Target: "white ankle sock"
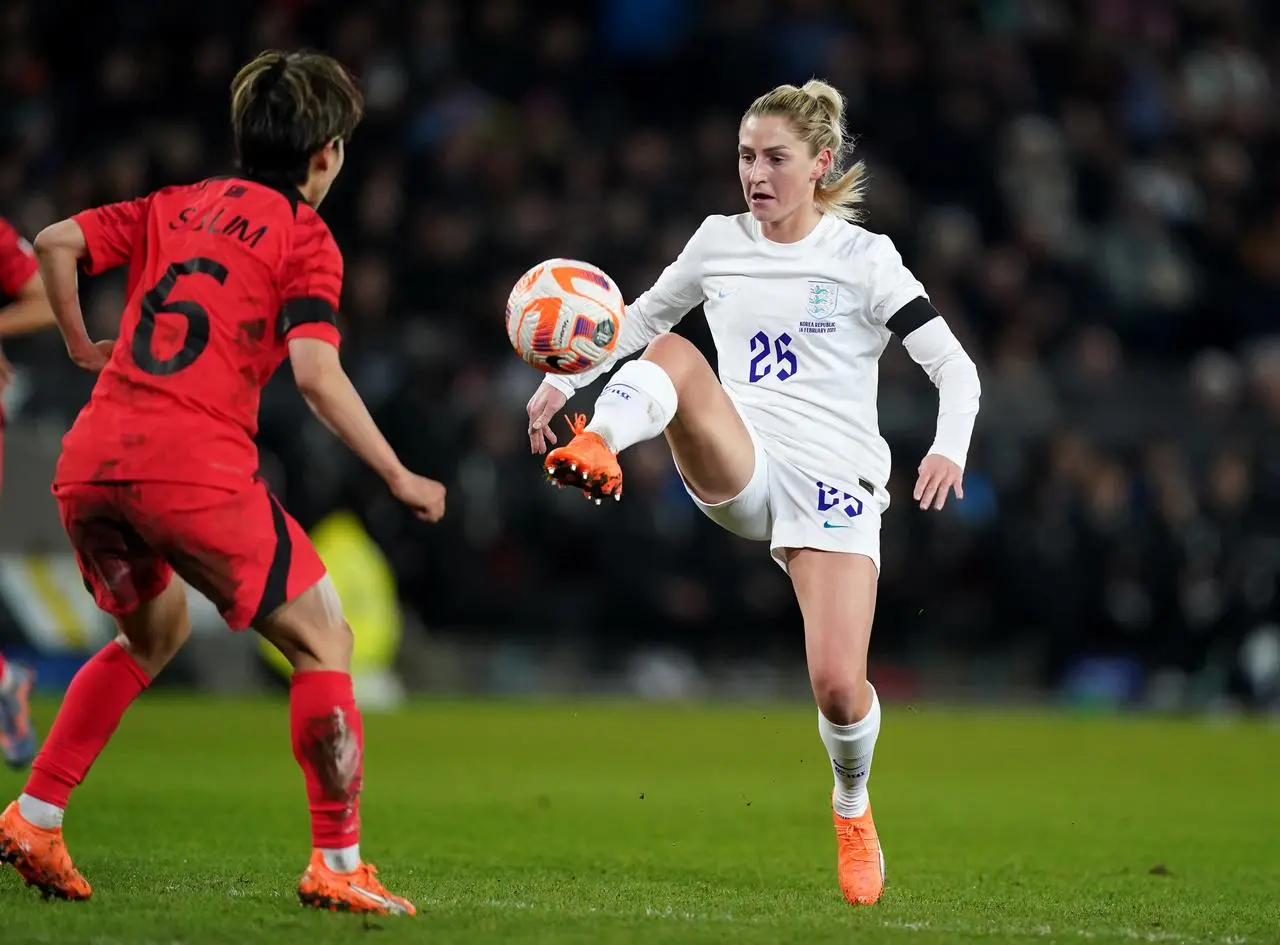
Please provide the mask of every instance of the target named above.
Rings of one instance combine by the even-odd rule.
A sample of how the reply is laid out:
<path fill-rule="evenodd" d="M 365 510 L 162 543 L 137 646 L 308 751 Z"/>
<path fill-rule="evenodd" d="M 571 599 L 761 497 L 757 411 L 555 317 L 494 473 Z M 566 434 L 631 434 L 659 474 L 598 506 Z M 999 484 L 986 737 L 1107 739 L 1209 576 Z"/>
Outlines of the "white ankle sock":
<path fill-rule="evenodd" d="M 61 808 L 23 793 L 18 800 L 19 812 L 23 819 L 35 826 L 44 829 L 61 828 L 65 811 Z"/>
<path fill-rule="evenodd" d="M 339 873 L 350 873 L 356 870 L 361 864 L 359 844 L 340 849 L 321 849 L 327 868 Z"/>
<path fill-rule="evenodd" d="M 878 697 L 872 688 L 872 704 L 866 716 L 857 722 L 847 725 L 834 725 L 819 712 L 819 731 L 831 761 L 835 779 L 833 798 L 834 810 L 842 817 L 859 817 L 865 812 L 868 802 L 867 783 L 870 772 L 876 739 L 879 733 L 881 713 Z"/>
<path fill-rule="evenodd" d="M 585 429 L 599 434 L 616 454 L 636 443 L 656 437 L 664 430 L 676 413 L 678 398 L 673 383 L 664 369 L 654 362 L 642 359 L 624 363 L 597 399 L 593 416 Z"/>

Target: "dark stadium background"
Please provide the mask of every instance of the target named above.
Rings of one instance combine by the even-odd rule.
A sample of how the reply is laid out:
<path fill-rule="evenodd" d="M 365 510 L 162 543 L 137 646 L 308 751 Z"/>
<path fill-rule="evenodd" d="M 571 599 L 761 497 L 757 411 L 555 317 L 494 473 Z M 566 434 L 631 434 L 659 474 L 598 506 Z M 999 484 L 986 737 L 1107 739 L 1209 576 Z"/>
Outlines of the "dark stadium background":
<path fill-rule="evenodd" d="M 0 210 L 27 234 L 82 207 L 229 170 L 226 96 L 234 67 L 262 47 L 310 44 L 340 56 L 361 74 L 370 109 L 324 212 L 348 260 L 343 310 L 345 364 L 408 464 L 450 485 L 449 514 L 440 527 L 418 525 L 310 418 L 283 371 L 263 401 L 263 469 L 304 526 L 350 506 L 392 562 L 412 627 L 488 655 L 534 662 L 573 651 L 587 676 L 614 672 L 638 652 L 672 646 L 708 674 L 733 666 L 795 667 L 802 650 L 798 610 L 766 550 L 720 533 L 685 498 L 660 440 L 628 454 L 626 501 L 602 510 L 546 487 L 525 442 L 523 406 L 537 379 L 510 351 L 500 323 L 506 292 L 524 268 L 551 255 L 584 257 L 606 268 L 634 298 L 677 252 L 705 214 L 740 210 L 734 156 L 736 118 L 755 96 L 777 83 L 821 75 L 842 89 L 871 174 L 868 228 L 890 234 L 979 363 L 985 390 L 962 504 L 927 517 L 909 503 L 913 470 L 932 434 L 935 391 L 895 343 L 882 361 L 881 423 L 896 456 L 872 658 L 886 684 L 914 693 L 942 680 L 991 695 L 1019 687 L 1113 701 L 1202 706 L 1230 698 L 1265 707 L 1280 691 L 1280 145 L 1275 116 L 1280 6 L 1265 3 L 1149 0 L 932 2 L 611 0 L 607 2 L 130 2 L 0 3 Z M 25 373 L 9 436 L 48 458 L 91 387 L 51 334 L 5 345 Z M 86 310 L 97 333 L 109 336 L 120 306 L 120 278 L 86 286 Z M 10 485 L 8 516 L 45 514 L 38 484 Z M 707 343 L 696 310 L 682 330 Z"/>

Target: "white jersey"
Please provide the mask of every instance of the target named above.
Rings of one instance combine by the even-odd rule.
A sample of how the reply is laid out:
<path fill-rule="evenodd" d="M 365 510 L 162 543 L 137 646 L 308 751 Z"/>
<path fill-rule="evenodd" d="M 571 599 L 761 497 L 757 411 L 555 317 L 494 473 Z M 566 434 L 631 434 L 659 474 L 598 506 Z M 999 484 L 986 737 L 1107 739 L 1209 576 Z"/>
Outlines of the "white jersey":
<path fill-rule="evenodd" d="M 701 302 L 717 349 L 721 383 L 767 449 L 815 478 L 838 482 L 865 480 L 884 490 L 890 473 L 890 449 L 879 431 L 877 407 L 878 362 L 891 334 L 885 323 L 906 304 L 928 294 L 904 264 L 890 239 L 826 214 L 805 238 L 790 244 L 768 240 L 750 213 L 736 215 L 708 217 L 683 250 L 652 287 L 627 308 L 615 361 L 643 348 L 654 337 L 671 329 L 691 309 Z M 575 389 L 589 383 L 609 366 L 584 375 L 554 378 Z"/>

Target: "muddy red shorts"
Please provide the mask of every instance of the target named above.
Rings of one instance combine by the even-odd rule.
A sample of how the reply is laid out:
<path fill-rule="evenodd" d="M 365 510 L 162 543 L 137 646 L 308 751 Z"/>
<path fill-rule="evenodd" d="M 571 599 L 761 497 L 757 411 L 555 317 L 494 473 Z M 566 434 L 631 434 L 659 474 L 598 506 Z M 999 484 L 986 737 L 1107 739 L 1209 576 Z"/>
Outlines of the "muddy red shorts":
<path fill-rule="evenodd" d="M 128 615 L 167 588 L 174 572 L 215 604 L 233 631 L 247 628 L 314 585 L 325 575 L 325 568 L 309 537 L 260 480 L 238 490 L 178 483 L 86 483 L 56 484 L 53 489 L 64 528 L 70 536 L 86 585 L 101 609 L 115 616 Z"/>

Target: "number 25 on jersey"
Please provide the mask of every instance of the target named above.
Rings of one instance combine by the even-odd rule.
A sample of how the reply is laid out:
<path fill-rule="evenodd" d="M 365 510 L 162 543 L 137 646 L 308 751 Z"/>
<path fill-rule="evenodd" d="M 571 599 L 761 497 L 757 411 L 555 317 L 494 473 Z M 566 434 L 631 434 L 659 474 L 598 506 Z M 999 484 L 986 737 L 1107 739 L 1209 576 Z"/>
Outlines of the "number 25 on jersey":
<path fill-rule="evenodd" d="M 789 349 L 793 339 L 789 334 L 784 332 L 772 338 L 763 330 L 750 337 L 750 355 L 749 383 L 756 383 L 771 375 L 775 376 L 780 381 L 785 381 L 797 372 L 796 354 Z"/>

